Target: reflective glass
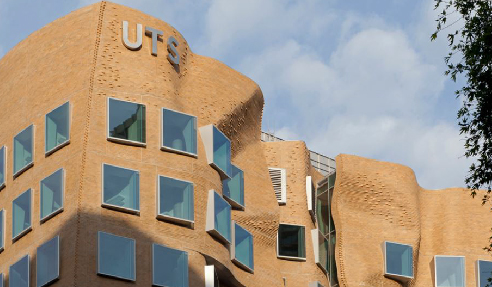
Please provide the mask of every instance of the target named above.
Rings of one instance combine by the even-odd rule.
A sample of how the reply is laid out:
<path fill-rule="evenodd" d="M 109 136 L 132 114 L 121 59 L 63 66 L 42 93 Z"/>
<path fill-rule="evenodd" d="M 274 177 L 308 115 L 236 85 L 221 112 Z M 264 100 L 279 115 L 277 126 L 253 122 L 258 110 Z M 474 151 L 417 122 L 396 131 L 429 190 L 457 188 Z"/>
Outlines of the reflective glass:
<path fill-rule="evenodd" d="M 14 175 L 33 162 L 33 127 L 32 125 L 27 128 L 18 134 L 14 138 L 14 151 L 13 170 Z"/>
<path fill-rule="evenodd" d="M 159 213 L 160 215 L 173 217 L 190 221 L 194 221 L 194 205 L 193 184 L 190 182 L 183 181 L 167 177 L 161 176 L 159 178 Z"/>
<path fill-rule="evenodd" d="M 29 189 L 23 193 L 16 198 L 13 202 L 13 212 L 12 221 L 13 219 L 12 228 L 12 238 L 16 237 L 24 231 L 31 227 L 31 189 Z"/>
<path fill-rule="evenodd" d="M 386 258 L 386 269 L 385 274 L 391 274 L 409 277 L 413 277 L 413 259 L 412 250 L 413 250 L 411 246 L 394 243 L 389 242 L 385 242 Z"/>
<path fill-rule="evenodd" d="M 218 194 L 214 192 L 214 222 L 215 230 L 219 232 L 228 242 L 231 242 L 231 208 L 229 204 Z"/>
<path fill-rule="evenodd" d="M 2 146 L 0 149 L 0 189 L 5 183 L 5 177 L 6 173 L 5 168 L 5 162 L 6 150 L 5 146 Z"/>
<path fill-rule="evenodd" d="M 3 287 L 4 285 L 4 277 L 3 273 L 0 273 L 0 287 Z"/>
<path fill-rule="evenodd" d="M 328 198 L 327 183 L 319 188 L 318 189 L 318 194 L 316 198 L 316 215 L 319 229 L 322 234 L 326 236 L 329 232 L 329 217 L 330 219 L 329 212 L 329 202 Z"/>
<path fill-rule="evenodd" d="M 197 121 L 196 117 L 166 109 L 163 109 L 163 137 L 162 141 L 164 146 L 176 150 L 186 152 L 186 153 L 197 154 Z"/>
<path fill-rule="evenodd" d="M 5 213 L 5 212 L 2 208 L 2 210 L 0 210 L 0 250 L 4 248 L 4 238 L 5 232 L 4 227 Z"/>
<path fill-rule="evenodd" d="M 214 126 L 213 129 L 213 155 L 214 153 L 213 160 L 214 164 L 224 172 L 227 176 L 231 176 L 232 171 L 231 158 L 231 147 L 229 139 L 221 132 Z"/>
<path fill-rule="evenodd" d="M 40 188 L 40 206 L 40 217 L 42 220 L 47 217 L 62 209 L 63 205 L 64 181 L 64 169 L 59 169 L 52 174 L 41 181 Z"/>
<path fill-rule="evenodd" d="M 479 287 L 488 287 L 492 286 L 492 261 L 487 261 L 479 260 L 478 262 L 479 282 Z"/>
<path fill-rule="evenodd" d="M 281 256 L 301 258 L 305 258 L 305 227 L 303 226 L 280 224 L 278 232 L 278 255 Z"/>
<path fill-rule="evenodd" d="M 152 258 L 153 262 L 152 264 L 153 268 L 153 286 L 172 287 L 188 287 L 188 256 L 187 252 L 179 250 L 168 248 L 164 246 L 156 244 L 153 244 L 153 254 Z"/>
<path fill-rule="evenodd" d="M 29 287 L 29 256 L 27 255 L 9 267 L 9 287 Z"/>
<path fill-rule="evenodd" d="M 239 225 L 235 223 L 235 259 L 252 270 L 254 270 L 253 251 L 253 236 Z"/>
<path fill-rule="evenodd" d="M 223 180 L 223 195 L 227 197 L 235 202 L 241 206 L 244 206 L 244 178 L 243 171 L 232 164 L 232 169 L 231 178 Z"/>
<path fill-rule="evenodd" d="M 108 103 L 109 107 L 108 112 L 108 119 L 109 137 L 117 139 L 127 140 L 137 142 L 144 143 L 146 142 L 145 133 L 146 124 L 145 105 L 134 103 L 109 98 Z"/>
<path fill-rule="evenodd" d="M 38 287 L 45 286 L 59 278 L 59 238 L 58 236 L 45 243 L 37 248 L 36 261 L 36 286 Z"/>
<path fill-rule="evenodd" d="M 98 274 L 100 274 L 133 281 L 136 279 L 135 268 L 135 240 L 133 239 L 122 237 L 103 232 L 98 232 Z"/>
<path fill-rule="evenodd" d="M 103 192 L 103 203 L 119 207 L 139 211 L 139 173 L 136 171 L 105 164 L 103 166 L 103 175 L 104 173 L 103 183 L 104 187 Z"/>
<path fill-rule="evenodd" d="M 69 140 L 69 126 L 70 122 L 69 115 L 70 108 L 69 101 L 61 106 L 55 109 L 46 115 L 45 122 L 45 152 L 48 152 L 61 145 L 65 143 Z"/>
<path fill-rule="evenodd" d="M 328 241 L 318 230 L 318 241 L 319 259 L 319 263 L 323 268 L 327 273 L 329 271 L 328 262 L 329 258 L 328 257 Z"/>
<path fill-rule="evenodd" d="M 436 287 L 465 287 L 464 262 L 464 257 L 440 256 L 435 256 L 435 269 L 436 283 Z"/>
<path fill-rule="evenodd" d="M 338 284 L 337 271 L 336 263 L 335 258 L 335 252 L 336 234 L 332 233 L 329 238 L 329 252 L 328 250 L 329 256 L 329 273 L 331 285 L 334 286 Z"/>

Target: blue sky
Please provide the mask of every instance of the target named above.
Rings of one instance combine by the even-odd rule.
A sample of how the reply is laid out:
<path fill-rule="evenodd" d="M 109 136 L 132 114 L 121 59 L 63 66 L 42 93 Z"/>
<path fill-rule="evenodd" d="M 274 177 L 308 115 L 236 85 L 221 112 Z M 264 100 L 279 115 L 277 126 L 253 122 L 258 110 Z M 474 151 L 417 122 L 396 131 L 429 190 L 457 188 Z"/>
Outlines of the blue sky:
<path fill-rule="evenodd" d="M 448 50 L 444 37 L 431 43 L 429 39 L 435 27 L 436 12 L 432 0 L 361 0 L 357 1 L 333 0 L 178 0 L 174 1 L 152 0 L 118 0 L 114 1 L 137 9 L 168 22 L 184 35 L 193 52 L 215 58 L 248 76 L 260 85 L 265 98 L 263 129 L 285 139 L 303 139 L 311 149 L 332 157 L 342 152 L 409 165 L 415 172 L 419 183 L 426 189 L 462 186 L 470 161 L 463 157 L 463 142 L 456 123 L 456 112 L 461 102 L 454 97 L 454 92 L 459 86 L 445 78 L 443 57 Z M 76 9 L 95 2 L 90 0 L 71 1 L 55 0 L 34 1 L 18 0 L 0 0 L 0 57 L 6 53 L 22 39 L 52 21 Z"/>

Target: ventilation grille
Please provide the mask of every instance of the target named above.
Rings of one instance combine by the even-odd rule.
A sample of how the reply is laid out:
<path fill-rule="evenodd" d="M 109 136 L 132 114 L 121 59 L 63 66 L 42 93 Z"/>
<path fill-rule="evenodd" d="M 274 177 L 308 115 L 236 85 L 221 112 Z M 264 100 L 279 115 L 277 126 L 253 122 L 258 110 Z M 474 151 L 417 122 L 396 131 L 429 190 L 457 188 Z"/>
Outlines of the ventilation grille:
<path fill-rule="evenodd" d="M 277 200 L 279 204 L 286 204 L 286 170 L 281 168 L 269 168 L 269 172 L 273 187 Z"/>

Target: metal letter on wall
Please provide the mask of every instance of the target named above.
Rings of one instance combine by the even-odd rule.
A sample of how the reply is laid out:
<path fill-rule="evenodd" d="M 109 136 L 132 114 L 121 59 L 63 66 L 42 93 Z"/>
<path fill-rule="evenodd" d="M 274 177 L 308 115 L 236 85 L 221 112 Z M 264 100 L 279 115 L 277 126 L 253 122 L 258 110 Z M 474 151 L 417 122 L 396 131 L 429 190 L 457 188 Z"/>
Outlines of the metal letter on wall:
<path fill-rule="evenodd" d="M 128 36 L 128 21 L 123 21 L 122 32 L 122 38 L 124 46 L 131 50 L 137 50 L 141 48 L 142 46 L 142 33 L 143 31 L 142 24 L 137 24 L 137 41 L 133 43 L 129 41 Z"/>
<path fill-rule="evenodd" d="M 163 32 L 159 30 L 150 27 L 146 27 L 146 29 L 145 33 L 147 36 L 151 36 L 152 40 L 152 50 L 151 54 L 155 56 L 157 56 L 157 44 L 158 36 L 162 36 L 163 34 Z"/>
<path fill-rule="evenodd" d="M 179 44 L 176 39 L 172 36 L 171 35 L 168 39 L 167 47 L 168 51 L 169 52 L 167 57 L 170 63 L 174 65 L 179 65 L 179 62 L 180 58 L 178 52 L 176 48 Z"/>

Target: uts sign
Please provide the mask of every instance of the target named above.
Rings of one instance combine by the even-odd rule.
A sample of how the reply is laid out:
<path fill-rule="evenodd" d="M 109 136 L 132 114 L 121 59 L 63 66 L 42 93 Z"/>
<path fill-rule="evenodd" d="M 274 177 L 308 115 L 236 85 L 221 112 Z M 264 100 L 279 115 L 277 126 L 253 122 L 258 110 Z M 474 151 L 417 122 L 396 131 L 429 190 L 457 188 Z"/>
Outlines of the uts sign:
<path fill-rule="evenodd" d="M 142 46 L 143 31 L 142 24 L 137 23 L 137 29 L 136 42 L 130 42 L 128 38 L 128 21 L 122 21 L 122 39 L 124 46 L 131 50 L 139 50 Z M 179 65 L 180 58 L 178 52 L 176 48 L 179 44 L 176 39 L 172 36 L 170 36 L 167 41 L 167 49 L 168 53 L 167 57 L 170 63 L 174 65 Z M 163 36 L 163 31 L 158 30 L 150 27 L 145 27 L 145 35 L 151 37 L 152 41 L 152 49 L 151 54 L 157 57 L 157 44 L 159 36 Z"/>

